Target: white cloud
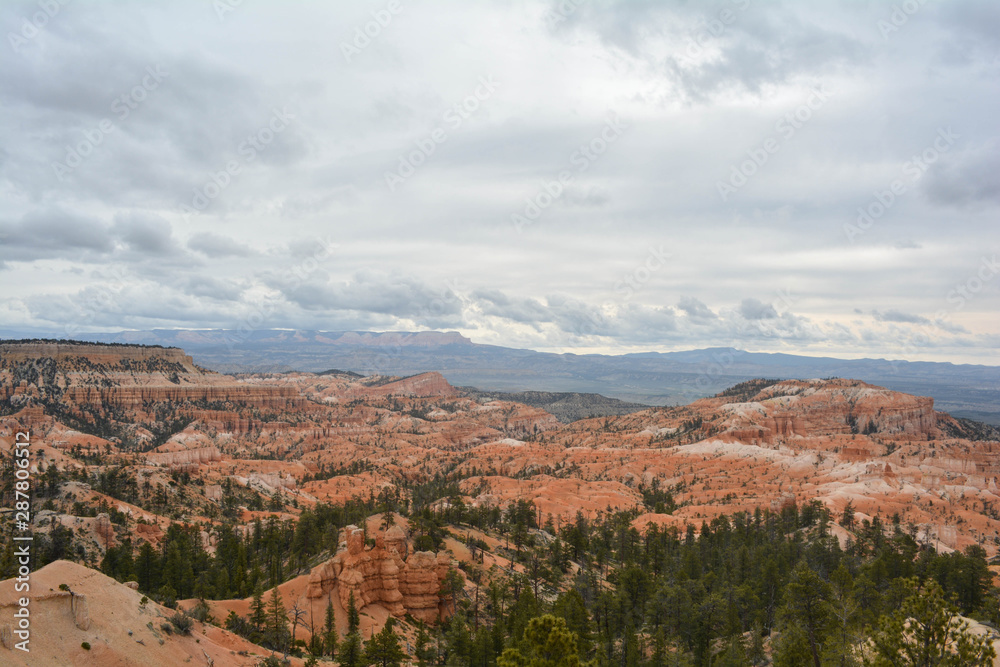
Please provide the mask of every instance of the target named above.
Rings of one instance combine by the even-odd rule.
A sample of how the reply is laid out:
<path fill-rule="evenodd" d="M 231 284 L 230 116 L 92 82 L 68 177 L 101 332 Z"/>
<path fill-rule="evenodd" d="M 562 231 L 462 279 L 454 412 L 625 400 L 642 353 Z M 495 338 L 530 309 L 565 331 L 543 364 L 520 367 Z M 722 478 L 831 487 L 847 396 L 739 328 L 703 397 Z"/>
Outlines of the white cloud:
<path fill-rule="evenodd" d="M 9 326 L 60 329 L 70 319 L 92 327 L 233 326 L 267 298 L 270 326 L 317 328 L 456 328 L 482 342 L 561 349 L 627 351 L 727 345 L 788 351 L 881 355 L 892 351 L 932 359 L 1000 362 L 995 344 L 1000 279 L 987 281 L 957 309 L 948 294 L 971 279 L 999 244 L 995 112 L 999 98 L 995 2 L 964 0 L 926 8 L 887 40 L 876 28 L 884 6 L 851 4 L 620 1 L 584 3 L 556 27 L 545 23 L 550 1 L 408 5 L 352 62 L 346 63 L 337 44 L 370 18 L 378 3 L 241 4 L 221 22 L 208 2 L 67 7 L 20 50 L 0 53 L 0 270 L 4 284 L 0 310 Z M 520 234 L 509 220 L 567 170 L 570 184 Z M 842 230 L 905 175 L 908 187 L 850 243 Z M 945 126 L 955 129 L 959 141 L 924 170 L 905 171 Z M 383 176 L 416 150 L 424 154 L 414 174 L 393 194 Z M 15 31 L 33 2 L 0 6 L 0 27 Z M 735 168 L 754 173 L 724 202 L 716 188 Z M 600 139 L 610 113 L 628 126 L 613 144 Z M 276 109 L 288 107 L 295 116 L 281 133 L 268 128 Z M 61 179 L 53 167 L 72 151 L 88 153 Z M 195 189 L 212 196 L 202 212 L 184 214 Z M 806 113 L 802 108 L 819 85 L 831 92 L 828 101 Z M 497 82 L 496 92 L 468 104 L 484 76 Z M 328 239 L 337 249 L 311 264 L 316 239 Z M 648 249 L 663 247 L 670 259 L 650 269 Z M 759 152 L 772 137 L 781 141 L 764 159 Z M 167 73 L 153 87 L 148 68 Z M 627 299 L 614 287 L 630 278 Z"/>

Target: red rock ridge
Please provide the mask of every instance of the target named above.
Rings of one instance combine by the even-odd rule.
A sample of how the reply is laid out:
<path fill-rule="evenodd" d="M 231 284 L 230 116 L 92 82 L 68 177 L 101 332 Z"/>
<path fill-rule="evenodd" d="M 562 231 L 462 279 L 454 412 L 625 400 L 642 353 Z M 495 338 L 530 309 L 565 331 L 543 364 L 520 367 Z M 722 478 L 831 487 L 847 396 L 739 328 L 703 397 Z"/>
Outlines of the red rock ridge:
<path fill-rule="evenodd" d="M 349 397 L 401 396 L 414 397 L 439 397 L 456 395 L 457 392 L 439 372 L 428 372 L 374 386 L 362 386 L 353 388 L 345 394 Z"/>
<path fill-rule="evenodd" d="M 302 410 L 310 405 L 295 388 L 259 383 L 250 384 L 197 367 L 181 349 L 121 345 L 73 344 L 50 342 L 0 343 L 0 400 L 18 396 L 24 404 L 44 395 L 55 396 L 65 404 L 94 407 L 109 406 L 140 411 L 150 403 L 214 402 L 219 403 L 231 402 L 275 410 Z M 31 380 L 15 380 L 17 367 L 25 365 L 44 368 L 31 374 Z"/>
<path fill-rule="evenodd" d="M 93 364 L 118 365 L 122 360 L 135 361 L 161 360 L 165 362 L 181 365 L 186 373 L 199 374 L 203 372 L 194 363 L 191 357 L 179 348 L 170 348 L 124 345 L 104 345 L 96 343 L 76 344 L 53 342 L 0 343 L 0 357 L 9 362 L 32 361 L 42 358 L 52 358 L 58 363 L 64 363 L 79 359 L 84 359 Z"/>

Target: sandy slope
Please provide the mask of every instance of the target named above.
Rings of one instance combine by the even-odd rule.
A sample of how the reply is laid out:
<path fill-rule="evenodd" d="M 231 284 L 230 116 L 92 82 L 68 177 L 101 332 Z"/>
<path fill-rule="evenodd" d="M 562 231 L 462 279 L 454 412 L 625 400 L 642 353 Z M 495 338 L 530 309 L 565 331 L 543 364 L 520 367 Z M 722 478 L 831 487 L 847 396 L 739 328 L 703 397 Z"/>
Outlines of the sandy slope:
<path fill-rule="evenodd" d="M 169 634 L 160 628 L 174 612 L 151 601 L 141 605 L 142 594 L 98 572 L 68 561 L 56 561 L 31 574 L 30 608 L 31 614 L 30 654 L 13 648 L 0 647 L 0 665 L 54 666 L 63 665 L 113 667 L 132 665 L 152 666 L 197 665 L 233 666 L 252 665 L 266 652 L 261 648 L 214 626 L 195 623 L 189 636 Z M 0 630 L 12 624 L 17 598 L 23 594 L 14 591 L 14 580 L 0 581 Z M 84 596 L 83 605 L 77 598 L 75 615 L 72 600 L 74 596 Z M 60 591 L 59 584 L 66 584 L 72 592 Z M 80 645 L 87 641 L 91 648 L 87 651 Z"/>

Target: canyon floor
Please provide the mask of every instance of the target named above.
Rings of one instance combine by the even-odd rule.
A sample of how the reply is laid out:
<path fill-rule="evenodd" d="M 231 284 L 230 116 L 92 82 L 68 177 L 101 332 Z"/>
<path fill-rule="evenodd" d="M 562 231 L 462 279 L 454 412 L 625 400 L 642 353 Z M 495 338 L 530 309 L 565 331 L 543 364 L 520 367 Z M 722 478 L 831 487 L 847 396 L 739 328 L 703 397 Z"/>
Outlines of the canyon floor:
<path fill-rule="evenodd" d="M 848 379 L 754 380 L 682 407 L 663 407 L 563 423 L 541 408 L 462 392 L 435 372 L 402 378 L 336 372 L 223 375 L 200 369 L 180 349 L 133 346 L 0 342 L 0 446 L 8 460 L 17 432 L 30 432 L 33 531 L 50 535 L 56 526 L 73 529 L 73 550 L 34 574 L 33 645 L 49 662 L 22 662 L 7 633 L 0 661 L 6 664 L 250 664 L 269 652 L 217 627 L 199 623 L 190 635 L 167 634 L 159 626 L 173 612 L 94 570 L 108 550 L 128 541 L 158 547 L 173 523 L 197 527 L 208 551 L 217 548 L 213 528 L 228 520 L 244 525 L 271 517 L 293 523 L 305 510 L 358 498 L 392 497 L 407 505 L 417 486 L 437 481 L 452 488 L 435 503 L 506 511 L 518 501 L 532 501 L 538 526 L 560 527 L 577 520 L 633 509 L 632 525 L 641 533 L 652 525 L 696 530 L 719 515 L 817 504 L 843 524 L 830 527 L 844 545 L 855 539 L 853 528 L 877 518 L 941 553 L 978 545 L 993 559 L 1000 549 L 1000 437 L 995 429 L 935 411 L 933 401 Z M 390 613 L 432 621 L 449 612 L 449 598 L 441 592 L 448 571 L 473 558 L 466 547 L 471 529 L 453 526 L 444 551 L 416 553 L 415 531 L 397 512 L 392 535 L 374 514 L 356 537 L 348 528 L 336 538 L 341 547 L 297 568 L 278 589 L 287 610 L 297 606 L 315 618 L 332 604 L 339 629 L 346 626 L 346 590 L 357 592 L 366 637 L 379 630 Z M 13 624 L 13 579 L 0 583 L 0 626 Z M 248 613 L 250 599 L 210 601 L 212 617 Z M 509 570 L 513 564 L 496 548 L 484 562 Z M 74 600 L 78 592 L 89 606 L 89 621 L 81 621 Z M 396 630 L 412 643 L 416 625 L 406 620 Z M 499 536 L 481 534 L 479 543 L 500 545 Z M 108 476 L 125 480 L 117 493 Z M 197 600 L 180 600 L 180 609 L 191 608 Z M 12 527 L 5 517 L 5 542 Z"/>

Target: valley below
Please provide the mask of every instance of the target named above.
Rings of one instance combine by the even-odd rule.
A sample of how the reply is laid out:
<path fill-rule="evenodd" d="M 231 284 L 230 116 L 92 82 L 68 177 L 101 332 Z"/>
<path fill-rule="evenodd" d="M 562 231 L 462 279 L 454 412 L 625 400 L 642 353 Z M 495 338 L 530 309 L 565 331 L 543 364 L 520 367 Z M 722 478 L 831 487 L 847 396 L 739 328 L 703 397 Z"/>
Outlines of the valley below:
<path fill-rule="evenodd" d="M 934 400 L 847 378 L 746 380 L 687 405 L 652 407 L 577 395 L 506 394 L 453 386 L 437 371 L 404 377 L 336 371 L 220 374 L 200 367 L 181 348 L 51 341 L 0 341 L 0 450 L 3 454 L 3 508 L 15 508 L 14 446 L 18 432 L 31 434 L 32 654 L 17 651 L 14 534 L 19 534 L 12 511 L 3 515 L 0 566 L 0 662 L 7 664 L 280 664 L 376 664 L 396 646 L 398 664 L 519 664 L 512 652 L 531 653 L 529 625 L 551 617 L 574 636 L 573 653 L 596 664 L 779 664 L 801 646 L 859 662 L 874 650 L 868 642 L 922 581 L 937 581 L 986 646 L 999 639 L 996 578 L 1000 536 L 1000 430 L 935 410 Z M 795 630 L 791 584 L 814 585 L 827 608 L 853 609 L 838 627 L 831 611 L 818 641 Z"/>

